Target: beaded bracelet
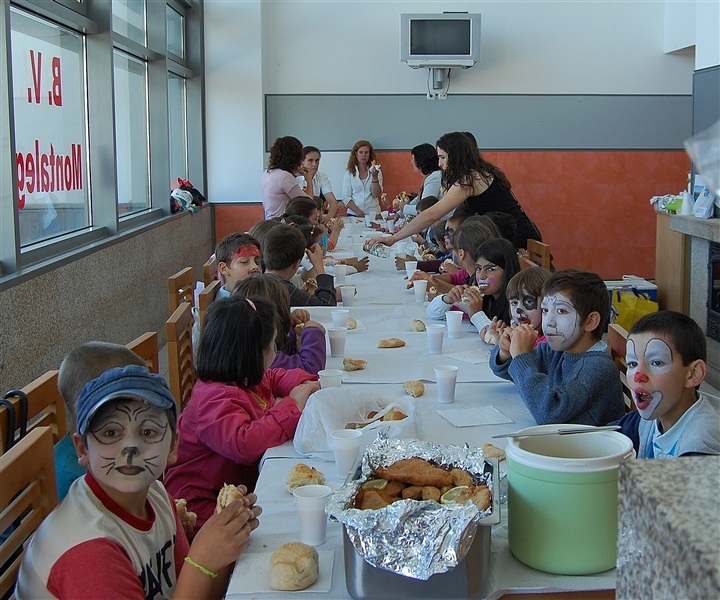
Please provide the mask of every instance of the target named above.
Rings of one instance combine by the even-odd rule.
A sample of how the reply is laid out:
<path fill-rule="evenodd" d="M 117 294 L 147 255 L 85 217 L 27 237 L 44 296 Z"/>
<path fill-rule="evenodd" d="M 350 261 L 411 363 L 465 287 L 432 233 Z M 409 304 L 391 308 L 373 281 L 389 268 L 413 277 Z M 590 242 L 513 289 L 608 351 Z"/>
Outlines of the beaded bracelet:
<path fill-rule="evenodd" d="M 186 556 L 184 560 L 187 563 L 198 569 L 203 573 L 213 578 L 213 579 L 218 578 L 219 574 L 212 571 L 201 565 L 188 556 Z"/>

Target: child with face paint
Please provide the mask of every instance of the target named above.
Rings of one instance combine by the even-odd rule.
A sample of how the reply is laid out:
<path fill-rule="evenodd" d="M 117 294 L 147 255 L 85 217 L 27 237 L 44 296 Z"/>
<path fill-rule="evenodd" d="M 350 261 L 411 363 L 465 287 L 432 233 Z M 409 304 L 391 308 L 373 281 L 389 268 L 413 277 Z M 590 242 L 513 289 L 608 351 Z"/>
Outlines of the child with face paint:
<path fill-rule="evenodd" d="M 268 301 L 259 299 L 252 301 L 237 296 L 213 301 L 207 312 L 196 360 L 197 379 L 188 403 L 178 421 L 179 446 L 177 462 L 167 470 L 164 482 L 168 490 L 177 497 L 185 498 L 189 509 L 197 514 L 197 526 L 201 525 L 213 515 L 218 492 L 225 482 L 241 483 L 253 491 L 259 472 L 259 461 L 267 450 L 293 438 L 302 411 L 310 395 L 319 389 L 317 376 L 298 369 L 270 368 L 276 356 L 275 348 L 277 311 Z"/>
<path fill-rule="evenodd" d="M 542 311 L 542 330 L 548 342 L 535 346 L 538 333 L 530 323 L 504 329 L 499 345 L 491 351 L 490 366 L 495 374 L 516 384 L 524 402 L 538 424 L 557 423 L 572 423 L 594 425 L 604 425 L 624 415 L 624 403 L 619 374 L 605 344 L 601 339 L 610 311 L 610 300 L 606 285 L 597 274 L 576 269 L 568 269 L 554 273 L 543 286 L 541 307 Z"/>
<path fill-rule="evenodd" d="M 637 410 L 630 412 L 618 421 L 623 433 L 632 439 L 638 458 L 667 458 L 691 455 L 720 455 L 720 398 L 698 390 L 706 374 L 706 338 L 699 326 L 688 316 L 672 311 L 660 311 L 643 317 L 635 323 L 628 336 L 626 359 L 627 367 L 627 379 Z"/>
<path fill-rule="evenodd" d="M 517 327 L 523 325 L 531 325 L 538 334 L 535 346 L 547 340 L 542 333 L 542 316 L 541 303 L 543 286 L 551 275 L 550 271 L 541 267 L 531 267 L 522 270 L 513 276 L 508 283 L 506 293 L 510 307 L 510 327 Z M 498 326 L 491 324 L 488 329 L 498 330 Z M 484 335 L 483 330 L 480 335 Z"/>
<path fill-rule="evenodd" d="M 439 293 L 428 305 L 427 314 L 430 318 L 443 319 L 446 312 L 452 308 L 456 310 L 462 310 L 467 313 L 467 307 L 462 301 L 462 295 L 469 286 L 475 285 L 476 280 L 474 259 L 476 251 L 486 242 L 499 237 L 498 230 L 491 220 L 485 217 L 468 218 L 455 232 L 452 240 L 454 260 L 460 268 L 457 272 L 437 275 L 416 272 L 412 279 L 427 279 L 429 287 L 434 286 Z"/>
<path fill-rule="evenodd" d="M 217 298 L 229 297 L 235 284 L 239 281 L 253 274 L 262 273 L 262 264 L 260 243 L 249 234 L 241 233 L 232 233 L 221 240 L 216 246 L 215 255 L 218 266 L 218 270 L 223 280 L 223 285 L 218 291 Z"/>
<path fill-rule="evenodd" d="M 175 401 L 162 376 L 151 374 L 145 367 L 132 365 L 111 369 L 86 384 L 77 400 L 77 432 L 73 436 L 79 462 L 88 469 L 85 475 L 73 483 L 65 499 L 42 523 L 29 545 L 20 569 L 16 591 L 17 598 L 151 598 L 222 598 L 235 560 L 245 550 L 250 533 L 257 527 L 261 509 L 254 506 L 255 494 L 248 494 L 244 501 L 236 501 L 207 521 L 190 546 L 178 517 L 173 500 L 158 479 L 167 464 L 175 461 L 178 444 L 175 432 L 177 410 Z M 237 512 L 244 504 L 248 510 Z"/>
<path fill-rule="evenodd" d="M 326 349 L 325 328 L 319 323 L 310 319 L 309 311 L 302 309 L 295 309 L 291 311 L 290 298 L 285 286 L 278 277 L 269 273 L 251 276 L 239 282 L 233 290 L 233 294 L 253 300 L 264 299 L 272 303 L 276 308 L 277 319 L 276 330 L 276 340 L 277 352 L 271 368 L 282 368 L 287 369 L 298 368 L 315 375 L 326 366 Z M 301 337 L 295 334 L 294 327 L 303 324 Z"/>

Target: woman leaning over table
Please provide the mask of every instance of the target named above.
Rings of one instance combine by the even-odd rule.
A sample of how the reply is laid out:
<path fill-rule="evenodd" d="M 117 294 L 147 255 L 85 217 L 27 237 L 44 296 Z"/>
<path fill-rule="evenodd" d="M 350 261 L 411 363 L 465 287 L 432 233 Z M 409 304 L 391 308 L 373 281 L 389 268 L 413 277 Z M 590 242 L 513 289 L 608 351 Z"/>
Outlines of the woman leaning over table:
<path fill-rule="evenodd" d="M 333 192 L 329 178 L 325 173 L 318 171 L 319 167 L 321 155 L 320 150 L 313 146 L 305 146 L 302 151 L 303 157 L 301 167 L 297 176 L 297 183 L 309 197 L 318 197 L 323 199 L 323 205 L 327 202 L 327 213 L 326 218 L 331 219 L 336 216 L 338 208 L 338 202 Z"/>
<path fill-rule="evenodd" d="M 418 196 L 401 209 L 404 215 L 417 215 L 416 205 L 419 200 L 426 197 L 433 196 L 438 198 L 442 198 L 441 187 L 442 172 L 438 163 L 438 155 L 435 147 L 428 143 L 423 143 L 412 148 L 411 153 L 411 164 L 415 172 L 424 176 L 423 182 L 420 189 Z"/>
<path fill-rule="evenodd" d="M 375 152 L 370 142 L 365 140 L 360 140 L 354 144 L 351 151 L 343 181 L 342 192 L 342 200 L 348 210 L 348 215 L 362 217 L 366 214 L 374 215 L 380 212 L 380 205 L 378 200 L 383 190 L 382 174 L 378 166 L 373 164 L 375 160 Z"/>
<path fill-rule="evenodd" d="M 421 231 L 461 205 L 465 214 L 480 215 L 492 212 L 501 212 L 509 214 L 515 221 L 517 228 L 514 242 L 517 248 L 524 248 L 528 239 L 542 240 L 539 230 L 525 213 L 510 189 L 511 185 L 504 173 L 499 168 L 484 160 L 469 136 L 461 132 L 454 132 L 443 135 L 436 143 L 445 194 L 438 203 L 421 213 L 398 232 L 392 235 L 382 236 L 370 239 L 370 243 L 390 245 Z"/>
<path fill-rule="evenodd" d="M 276 139 L 271 148 L 268 168 L 263 173 L 261 179 L 261 197 L 264 210 L 265 219 L 270 219 L 282 215 L 288 202 L 293 198 L 307 195 L 298 185 L 295 175 L 302 161 L 302 144 L 296 137 L 286 136 Z"/>

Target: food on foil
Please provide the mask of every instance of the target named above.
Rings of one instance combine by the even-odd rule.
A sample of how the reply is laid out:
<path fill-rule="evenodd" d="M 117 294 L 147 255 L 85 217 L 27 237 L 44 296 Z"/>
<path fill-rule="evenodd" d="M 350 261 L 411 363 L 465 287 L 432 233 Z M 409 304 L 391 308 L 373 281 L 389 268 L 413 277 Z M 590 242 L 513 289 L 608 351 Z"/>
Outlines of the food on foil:
<path fill-rule="evenodd" d="M 414 485 L 428 486 L 429 485 L 438 487 L 451 486 L 453 482 L 450 472 L 434 465 L 428 461 L 417 457 L 399 460 L 386 467 L 380 467 L 376 469 L 376 474 L 380 477 L 392 481 L 399 481 Z"/>
<path fill-rule="evenodd" d="M 303 463 L 298 463 L 292 467 L 288 473 L 286 484 L 286 490 L 291 493 L 297 488 L 303 486 L 316 484 L 320 485 L 324 484 L 326 480 L 324 474 L 318 470 Z"/>

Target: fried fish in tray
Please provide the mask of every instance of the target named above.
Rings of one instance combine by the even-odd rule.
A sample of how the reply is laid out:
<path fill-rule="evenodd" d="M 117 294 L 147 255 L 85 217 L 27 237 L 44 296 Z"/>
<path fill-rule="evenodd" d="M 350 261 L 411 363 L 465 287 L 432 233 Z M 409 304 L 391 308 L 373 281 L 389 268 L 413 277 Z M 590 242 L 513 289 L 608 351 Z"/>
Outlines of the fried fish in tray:
<path fill-rule="evenodd" d="M 389 466 L 376 469 L 377 476 L 391 481 L 401 481 L 412 485 L 423 486 L 434 486 L 439 488 L 453 485 L 453 479 L 451 473 L 439 467 L 434 466 L 422 459 L 415 457 L 413 458 L 399 460 Z"/>

